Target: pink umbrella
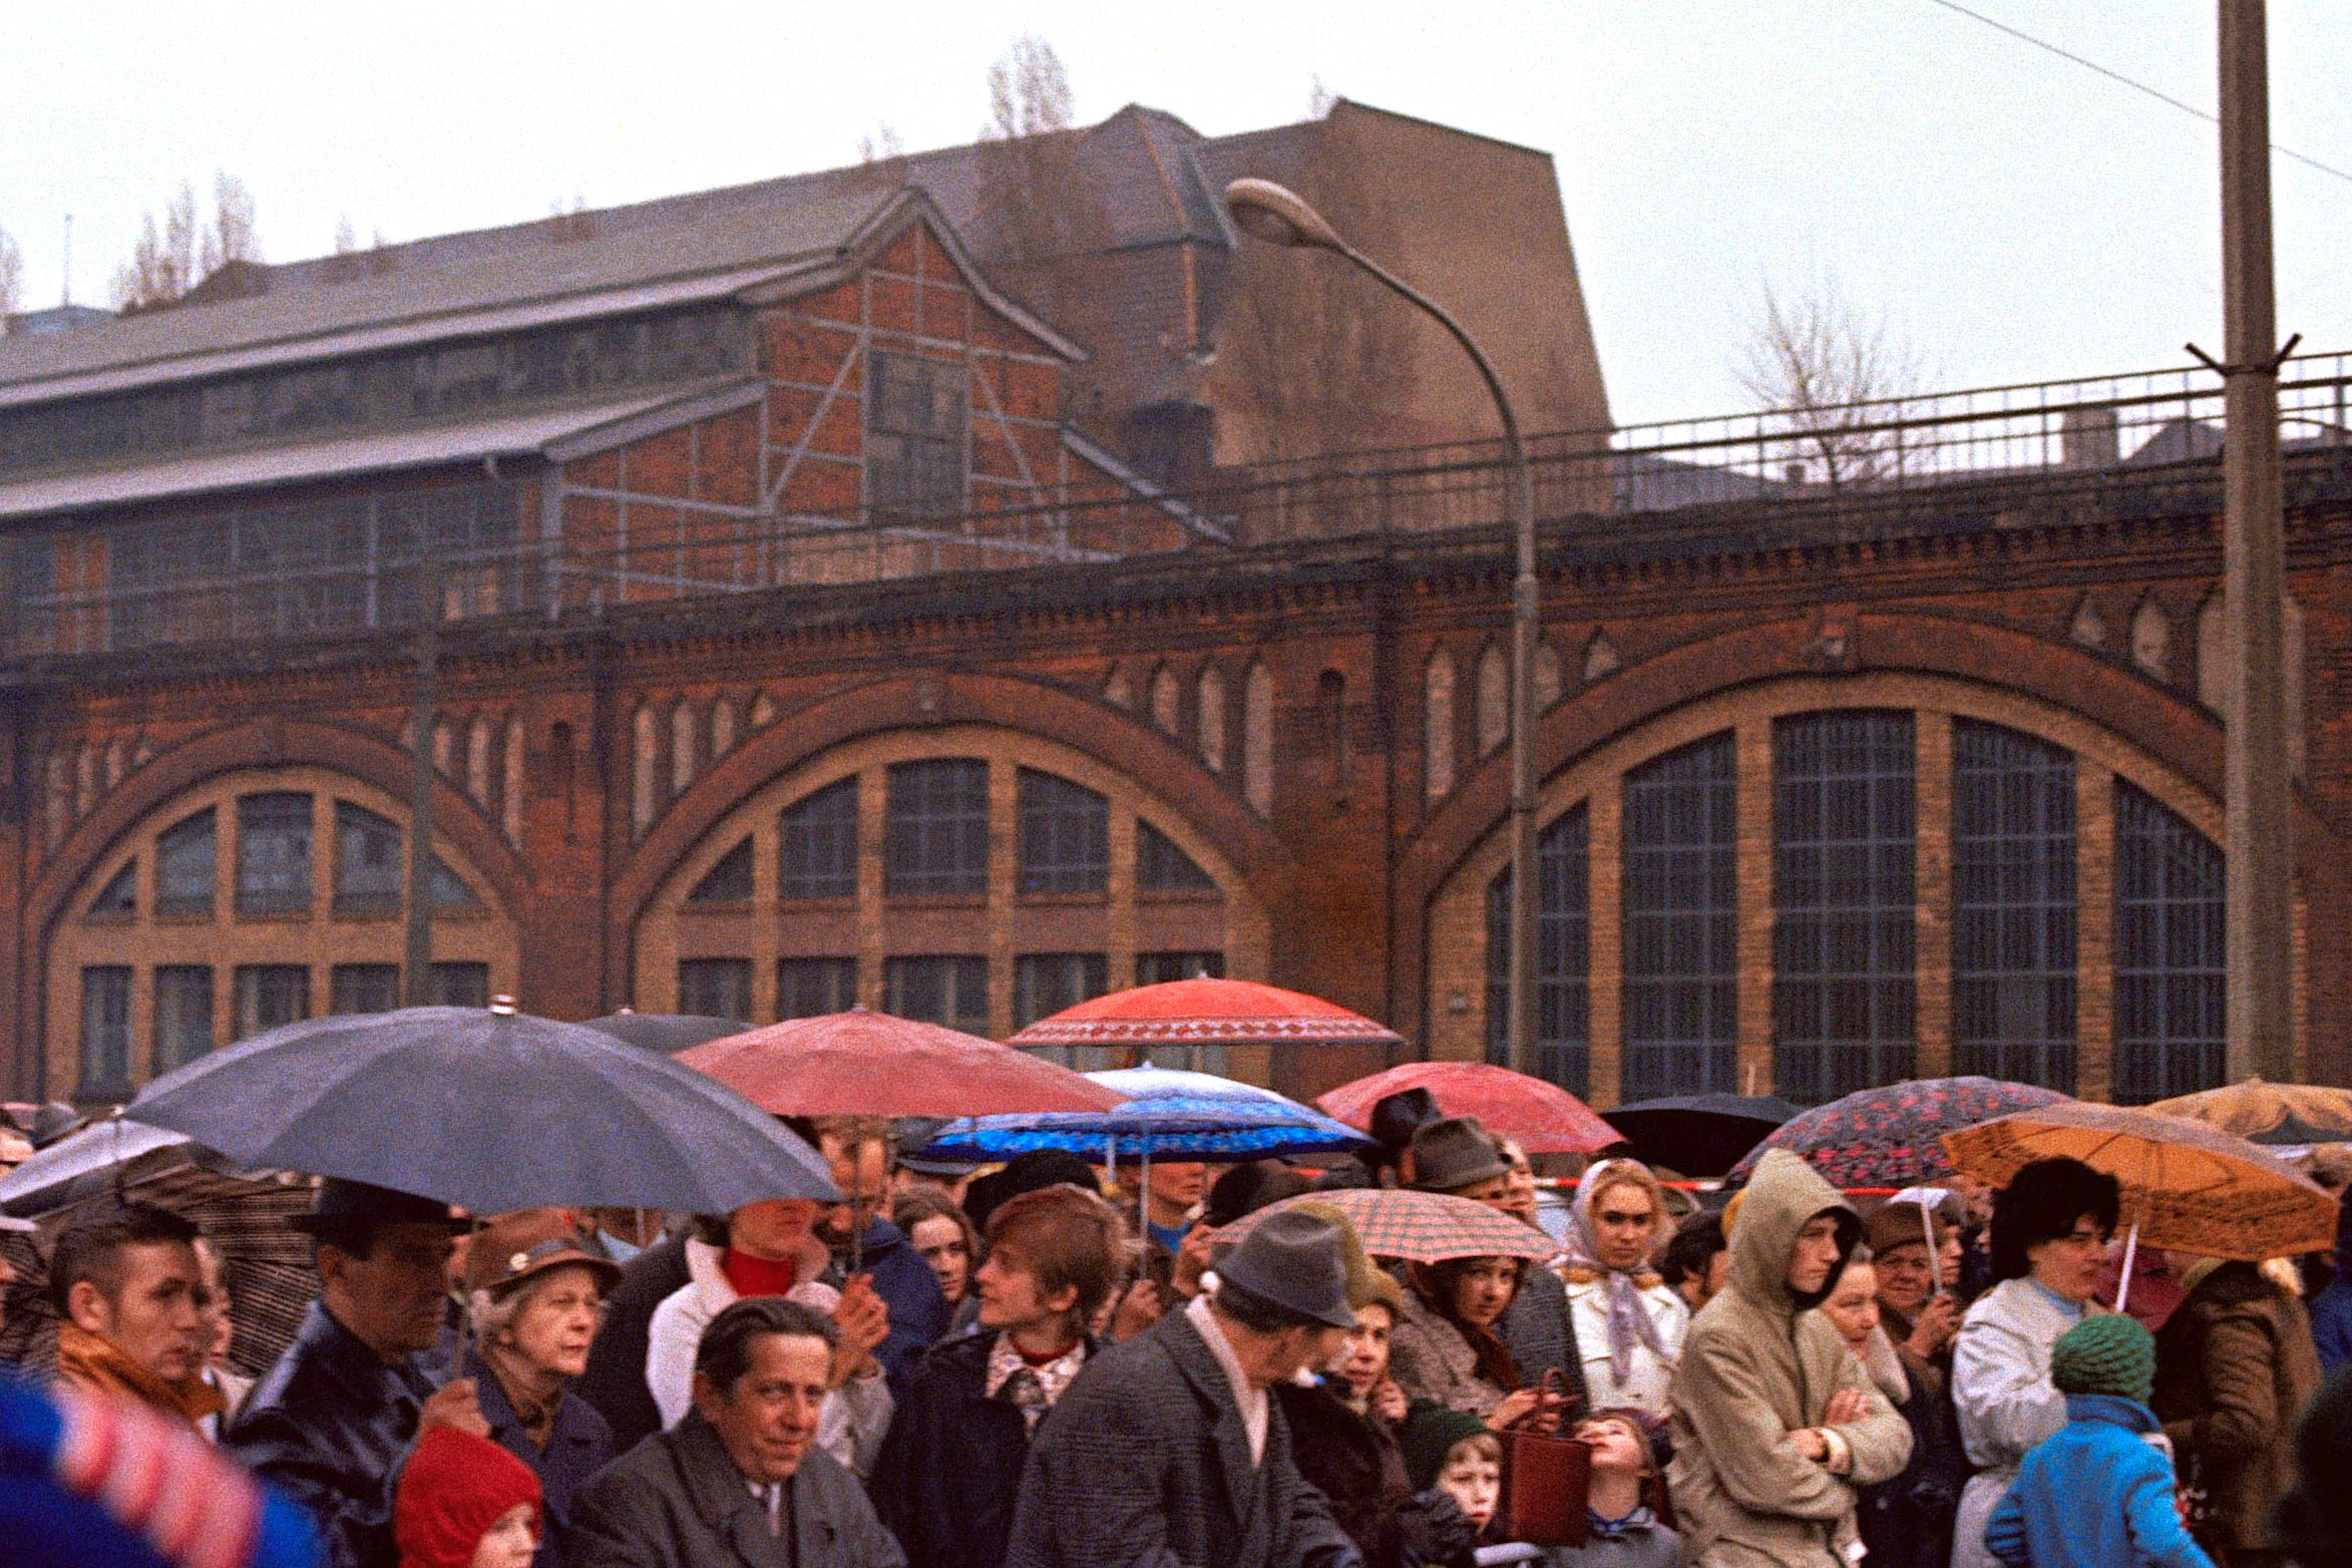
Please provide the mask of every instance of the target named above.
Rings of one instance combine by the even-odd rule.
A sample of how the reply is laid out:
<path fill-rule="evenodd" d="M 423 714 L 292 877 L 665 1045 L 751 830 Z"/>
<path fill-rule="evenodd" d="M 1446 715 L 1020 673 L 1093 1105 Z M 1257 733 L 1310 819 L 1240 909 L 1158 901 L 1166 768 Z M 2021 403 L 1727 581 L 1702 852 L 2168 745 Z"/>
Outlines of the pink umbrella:
<path fill-rule="evenodd" d="M 1105 1110 L 1125 1097 L 1067 1068 L 978 1036 L 858 1007 L 845 1012 L 793 1019 L 717 1039 L 678 1053 L 675 1059 L 721 1082 L 771 1114 L 782 1116 L 853 1115 L 951 1117 Z"/>
<path fill-rule="evenodd" d="M 1008 1043 L 1021 1047 L 1131 1047 L 1309 1043 L 1400 1046 L 1402 1038 L 1376 1021 L 1318 997 L 1254 981 L 1203 978 L 1139 986 L 1095 997 L 1043 1018 L 1014 1034 Z"/>
<path fill-rule="evenodd" d="M 1369 1131 L 1373 1105 L 1388 1095 L 1417 1087 L 1427 1089 L 1445 1116 L 1475 1116 L 1488 1131 L 1514 1138 L 1527 1153 L 1595 1153 L 1626 1141 L 1625 1135 L 1570 1093 L 1549 1082 L 1494 1065 L 1471 1061 L 1427 1061 L 1404 1064 L 1340 1086 L 1321 1096 L 1316 1103 L 1334 1118 Z"/>

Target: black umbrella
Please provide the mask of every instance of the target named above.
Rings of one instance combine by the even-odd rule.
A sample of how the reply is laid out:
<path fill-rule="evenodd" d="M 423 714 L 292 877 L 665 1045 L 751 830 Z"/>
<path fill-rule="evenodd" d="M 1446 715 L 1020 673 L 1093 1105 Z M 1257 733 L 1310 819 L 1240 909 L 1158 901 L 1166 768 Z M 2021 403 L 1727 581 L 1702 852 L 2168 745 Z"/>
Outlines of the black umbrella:
<path fill-rule="evenodd" d="M 1643 1162 L 1666 1167 L 1688 1177 L 1721 1177 L 1764 1137 L 1801 1112 L 1803 1108 L 1777 1098 L 1712 1093 L 1699 1095 L 1657 1098 L 1600 1112 L 1603 1118 L 1626 1134 Z"/>
<path fill-rule="evenodd" d="M 650 1208 L 721 1214 L 760 1200 L 797 1197 L 840 1202 L 827 1166 L 813 1149 L 747 1100 L 690 1068 L 590 1028 L 498 1010 L 417 1007 L 294 1022 L 210 1054 L 146 1085 L 128 1113 L 140 1122 L 182 1133 L 246 1165 L 360 1180 L 490 1213 L 550 1205 Z"/>
<path fill-rule="evenodd" d="M 742 1021 L 709 1015 L 623 1011 L 588 1020 L 588 1026 L 644 1049 L 673 1054 L 697 1045 L 745 1032 L 750 1026 Z"/>

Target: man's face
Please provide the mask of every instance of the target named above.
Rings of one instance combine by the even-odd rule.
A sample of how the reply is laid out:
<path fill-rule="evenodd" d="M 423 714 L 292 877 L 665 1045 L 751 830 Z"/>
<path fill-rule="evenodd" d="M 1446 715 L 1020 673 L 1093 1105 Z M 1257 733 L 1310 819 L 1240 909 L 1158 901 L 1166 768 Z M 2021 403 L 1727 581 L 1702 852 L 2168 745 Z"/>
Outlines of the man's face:
<path fill-rule="evenodd" d="M 1834 1214 L 1824 1213 L 1809 1219 L 1800 1231 L 1792 1251 L 1786 1277 L 1790 1291 L 1799 1296 L 1815 1295 L 1823 1289 L 1838 1261 L 1837 1222 Z"/>
<path fill-rule="evenodd" d="M 332 1246 L 320 1249 L 320 1269 L 329 1307 L 337 1319 L 373 1352 L 387 1361 L 435 1347 L 443 1327 L 448 1263 L 454 1240 L 444 1227 L 427 1223 L 406 1222 L 381 1227 L 367 1256 L 361 1259 Z"/>
<path fill-rule="evenodd" d="M 1346 1351 L 1352 1331 L 1316 1324 L 1287 1327 L 1277 1338 L 1277 1350 L 1270 1358 L 1269 1380 L 1260 1386 L 1291 1380 L 1304 1369 L 1325 1369 Z"/>
<path fill-rule="evenodd" d="M 980 1300 L 978 1323 L 987 1331 L 1018 1329 L 1044 1324 L 1069 1312 L 1076 1299 L 1076 1288 L 1066 1286 L 1049 1296 L 1042 1291 L 1039 1279 L 1017 1250 L 1000 1244 L 991 1250 L 973 1281 Z"/>
<path fill-rule="evenodd" d="M 1463 1187 L 1452 1189 L 1449 1195 L 1481 1203 L 1500 1212 L 1511 1213 L 1511 1178 L 1506 1172 Z"/>
<path fill-rule="evenodd" d="M 811 1447 L 830 1376 L 833 1354 L 822 1340 L 804 1335 L 762 1334 L 751 1340 L 750 1365 L 730 1388 L 718 1389 L 699 1372 L 693 1381 L 695 1408 L 716 1431 L 727 1453 L 747 1479 L 762 1484 L 790 1479 Z"/>
<path fill-rule="evenodd" d="M 848 1248 L 868 1228 L 886 1193 L 886 1149 L 880 1141 L 868 1141 L 851 1148 L 830 1135 L 820 1138 L 820 1150 L 829 1164 L 835 1185 L 848 1201 L 826 1208 L 819 1226 L 826 1240 L 838 1250 Z"/>
<path fill-rule="evenodd" d="M 1176 1225 L 1184 1213 L 1202 1201 L 1206 1186 L 1206 1166 L 1196 1162 L 1155 1162 L 1150 1166 L 1148 1181 L 1148 1204 L 1153 1222 L 1168 1226 Z"/>
<path fill-rule="evenodd" d="M 1594 1198 L 1588 1211 L 1601 1267 L 1619 1273 L 1638 1270 L 1647 1264 L 1657 1233 L 1657 1212 L 1653 1196 L 1638 1183 L 1619 1181 L 1604 1187 Z"/>
<path fill-rule="evenodd" d="M 167 1382 L 176 1382 L 191 1376 L 204 1362 L 208 1327 L 197 1305 L 202 1276 L 194 1248 L 181 1241 L 127 1244 L 116 1253 L 115 1264 L 120 1283 L 110 1297 L 89 1280 L 76 1286 L 70 1297 L 74 1321 L 85 1330 L 103 1335 L 130 1358 Z"/>

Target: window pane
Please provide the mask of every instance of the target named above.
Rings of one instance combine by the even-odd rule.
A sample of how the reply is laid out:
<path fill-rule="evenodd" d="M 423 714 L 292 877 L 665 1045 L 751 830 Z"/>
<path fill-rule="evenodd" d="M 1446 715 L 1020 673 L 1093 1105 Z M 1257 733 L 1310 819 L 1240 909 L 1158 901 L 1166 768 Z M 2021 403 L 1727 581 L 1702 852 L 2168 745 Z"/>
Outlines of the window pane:
<path fill-rule="evenodd" d="M 213 971 L 207 966 L 163 966 L 154 971 L 154 1049 L 156 1070 L 161 1073 L 197 1059 L 213 1047 Z"/>
<path fill-rule="evenodd" d="M 1056 776 L 1021 768 L 1018 775 L 1020 893 L 1100 893 L 1106 888 L 1108 863 L 1107 802 L 1102 795 Z"/>
<path fill-rule="evenodd" d="M 2115 1007 L 2116 1062 L 2114 1096 L 2119 1103 L 2137 1104 L 2218 1086 L 2225 1081 L 2224 861 L 2220 850 L 2175 813 L 2136 786 L 2116 780 Z"/>
<path fill-rule="evenodd" d="M 137 876 L 138 862 L 134 859 L 124 865 L 93 900 L 88 912 L 93 917 L 130 917 L 136 913 Z"/>
<path fill-rule="evenodd" d="M 1219 951 L 1169 951 L 1140 953 L 1136 957 L 1136 984 L 1141 985 L 1201 978 L 1222 979 L 1225 973 L 1225 955 Z"/>
<path fill-rule="evenodd" d="M 748 959 L 697 959 L 678 962 L 678 1010 L 684 1013 L 719 1017 L 745 1022 L 751 1021 L 751 965 Z"/>
<path fill-rule="evenodd" d="M 1778 1094 L 1800 1104 L 1823 1103 L 1855 1090 L 1909 1078 L 1915 1065 L 1914 721 L 1908 712 L 1816 712 L 1782 719 L 1774 724 L 1775 1077 Z"/>
<path fill-rule="evenodd" d="M 1104 992 L 1107 987 L 1106 957 L 1100 954 L 1059 953 L 1023 955 L 1016 958 L 1014 977 L 1014 1024 L 1015 1030 Z"/>
<path fill-rule="evenodd" d="M 1589 1092 L 1589 812 L 1581 803 L 1545 829 L 1538 841 L 1539 904 L 1536 943 L 1538 954 L 1536 1071 L 1578 1096 Z M 1507 866 L 1488 888 L 1488 1060 L 1502 1065 L 1508 1058 L 1508 971 L 1512 872 Z"/>
<path fill-rule="evenodd" d="M 866 458 L 868 506 L 884 516 L 918 517 L 956 514 L 964 511 L 966 491 L 967 380 L 963 365 L 874 349 L 866 359 Z"/>
<path fill-rule="evenodd" d="M 433 1004 L 477 1008 L 487 1007 L 490 1001 L 489 973 L 487 964 L 462 962 L 443 962 L 433 964 L 430 974 Z"/>
<path fill-rule="evenodd" d="M 888 773 L 886 893 L 891 896 L 955 895 L 980 896 L 986 892 L 987 856 L 987 767 L 977 759 L 945 759 L 892 765 Z"/>
<path fill-rule="evenodd" d="M 778 961 L 778 1018 L 810 1017 L 848 1010 L 856 1003 L 856 960 L 849 958 L 787 958 Z"/>
<path fill-rule="evenodd" d="M 1963 719 L 1954 724 L 1953 880 L 1954 1070 L 2043 1085 L 2072 1093 L 2076 1083 L 2076 829 L 2074 760 L 2071 753 L 2015 731 Z"/>
<path fill-rule="evenodd" d="M 431 856 L 428 874 L 434 909 L 437 913 L 481 910 L 482 904 L 470 885 L 445 863 L 439 855 Z"/>
<path fill-rule="evenodd" d="M 983 1036 L 987 1029 L 987 961 L 981 957 L 943 956 L 894 958 L 887 961 L 885 976 L 885 1010 L 898 1016 L 932 1022 Z"/>
<path fill-rule="evenodd" d="M 215 812 L 208 807 L 174 826 L 159 837 L 157 851 L 157 914 L 162 915 L 209 915 L 213 909 L 216 877 Z"/>
<path fill-rule="evenodd" d="M 130 1091 L 130 1000 L 132 972 L 127 966 L 86 967 L 82 972 L 82 1014 L 80 1092 L 82 1098 L 119 1097 Z"/>
<path fill-rule="evenodd" d="M 330 974 L 330 1012 L 334 1014 L 360 1014 L 394 1010 L 401 1005 L 399 967 L 394 965 L 335 965 Z"/>
<path fill-rule="evenodd" d="M 687 904 L 737 903 L 749 901 L 753 894 L 752 840 L 745 838 L 722 857 L 688 894 Z"/>
<path fill-rule="evenodd" d="M 855 897 L 857 888 L 858 779 L 852 775 L 787 808 L 780 820 L 779 897 L 786 899 L 827 899 Z"/>
<path fill-rule="evenodd" d="M 1736 1090 L 1737 1024 L 1736 767 L 1733 736 L 1728 731 L 1660 758 L 1627 775 L 1624 784 L 1623 918 L 1625 1054 L 1623 1099 Z"/>
<path fill-rule="evenodd" d="M 1172 839 L 1149 823 L 1137 820 L 1137 886 L 1143 892 L 1215 892 L 1217 884 Z"/>
<path fill-rule="evenodd" d="M 241 797 L 238 802 L 237 912 L 241 915 L 267 915 L 308 911 L 311 899 L 311 798 L 308 794 L 274 793 Z"/>
<path fill-rule="evenodd" d="M 310 977 L 306 966 L 265 965 L 240 967 L 235 971 L 233 998 L 236 1037 L 241 1039 L 310 1015 Z"/>
<path fill-rule="evenodd" d="M 396 913 L 403 907 L 403 830 L 391 821 L 350 802 L 336 802 L 336 878 L 332 909 L 338 915 Z"/>

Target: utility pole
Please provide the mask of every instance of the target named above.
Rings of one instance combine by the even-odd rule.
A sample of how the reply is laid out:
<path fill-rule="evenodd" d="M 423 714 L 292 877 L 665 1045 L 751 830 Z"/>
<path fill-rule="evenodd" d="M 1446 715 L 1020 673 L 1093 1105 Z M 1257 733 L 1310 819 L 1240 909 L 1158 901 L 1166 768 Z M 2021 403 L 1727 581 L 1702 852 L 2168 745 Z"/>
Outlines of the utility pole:
<path fill-rule="evenodd" d="M 2278 364 L 2273 275 L 2265 0 L 2218 0 L 2218 42 L 2225 380 L 2224 514 L 2226 981 L 2226 1074 L 2232 1082 L 2255 1074 L 2275 1082 L 2293 1080 L 2291 756 L 2284 679 L 2284 556 L 2277 407 Z"/>
<path fill-rule="evenodd" d="M 425 557 L 417 565 L 420 619 L 416 654 L 417 670 L 412 733 L 412 781 L 407 863 L 405 1001 L 411 1007 L 435 1002 L 432 967 L 433 888 L 432 883 L 433 796 L 437 770 L 433 744 L 436 721 L 439 641 L 438 629 L 443 607 L 443 579 L 439 561 L 432 556 L 428 540 Z"/>

